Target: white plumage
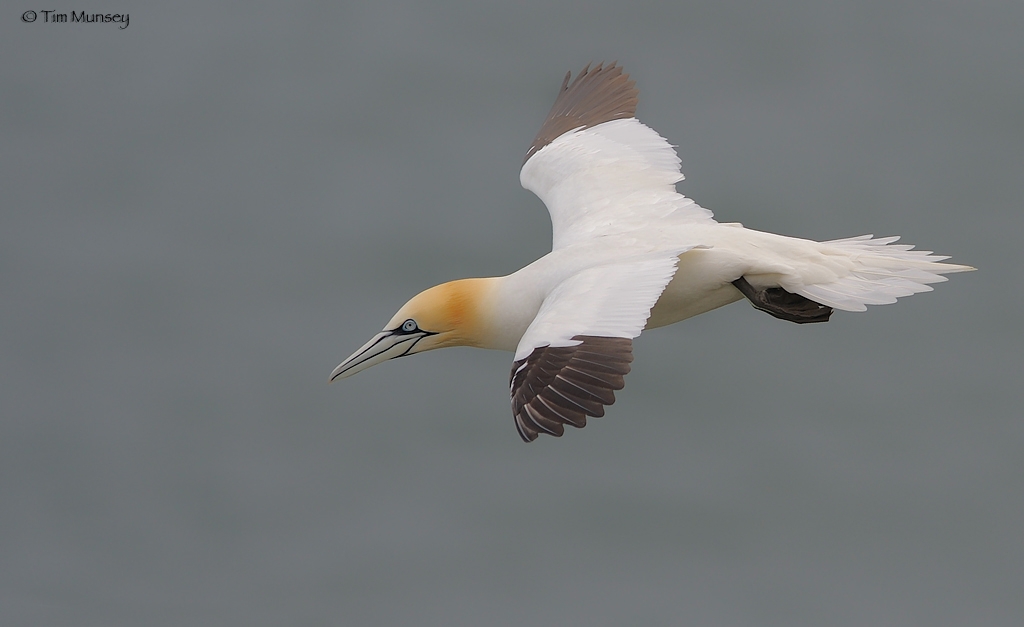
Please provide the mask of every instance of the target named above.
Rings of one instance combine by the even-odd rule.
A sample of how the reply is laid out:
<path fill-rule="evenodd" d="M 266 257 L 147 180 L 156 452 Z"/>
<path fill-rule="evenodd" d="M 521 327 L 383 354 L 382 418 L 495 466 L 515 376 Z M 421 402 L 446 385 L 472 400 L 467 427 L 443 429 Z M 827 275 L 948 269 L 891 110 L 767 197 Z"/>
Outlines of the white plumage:
<path fill-rule="evenodd" d="M 674 275 L 679 252 L 650 254 L 589 267 L 569 276 L 550 291 L 518 344 L 514 360 L 526 359 L 538 346 L 573 346 L 581 343 L 571 338 L 579 335 L 626 338 L 636 338 L 643 329 L 651 310 Z"/>
<path fill-rule="evenodd" d="M 712 213 L 677 192 L 674 185 L 684 179 L 677 154 L 664 138 L 634 118 L 606 122 L 594 127 L 571 132 L 561 136 L 534 154 L 523 166 L 519 177 L 523 187 L 535 193 L 550 211 L 553 229 L 553 249 L 558 249 L 586 239 L 606 235 L 617 235 L 648 227 L 654 223 L 712 220 Z"/>
<path fill-rule="evenodd" d="M 972 270 L 969 266 L 941 263 L 946 258 L 896 242 L 899 238 L 863 236 L 820 242 L 754 231 L 735 223 L 717 223 L 710 212 L 677 192 L 674 184 L 683 179 L 678 156 L 666 140 L 634 117 L 637 93 L 633 82 L 614 65 L 584 70 L 570 86 L 568 76 L 521 169 L 520 181 L 546 204 L 552 220 L 552 252 L 509 276 L 455 281 L 431 288 L 409 301 L 378 335 L 335 370 L 331 379 L 348 376 L 388 358 L 446 346 L 465 345 L 515 351 L 510 391 L 517 429 L 525 440 L 535 439 L 539 433 L 562 435 L 564 425 L 582 427 L 589 416 L 600 416 L 622 386 L 632 358 L 632 340 L 645 329 L 674 323 L 746 297 L 757 308 L 781 319 L 801 323 L 828 321 L 833 309 L 857 311 L 931 289 L 930 284 L 946 280 L 942 274 Z"/>

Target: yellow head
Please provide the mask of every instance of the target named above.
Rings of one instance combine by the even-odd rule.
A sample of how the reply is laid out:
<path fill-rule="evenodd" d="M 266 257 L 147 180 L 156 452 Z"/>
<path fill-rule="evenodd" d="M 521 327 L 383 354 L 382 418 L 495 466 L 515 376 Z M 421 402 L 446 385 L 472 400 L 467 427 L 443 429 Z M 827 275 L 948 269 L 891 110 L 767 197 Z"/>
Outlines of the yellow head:
<path fill-rule="evenodd" d="M 427 289 L 410 300 L 396 313 L 383 330 L 332 371 L 331 380 L 347 377 L 386 360 L 439 348 L 455 346 L 484 346 L 486 334 L 484 305 L 492 289 L 493 279 L 480 278 L 453 281 Z"/>

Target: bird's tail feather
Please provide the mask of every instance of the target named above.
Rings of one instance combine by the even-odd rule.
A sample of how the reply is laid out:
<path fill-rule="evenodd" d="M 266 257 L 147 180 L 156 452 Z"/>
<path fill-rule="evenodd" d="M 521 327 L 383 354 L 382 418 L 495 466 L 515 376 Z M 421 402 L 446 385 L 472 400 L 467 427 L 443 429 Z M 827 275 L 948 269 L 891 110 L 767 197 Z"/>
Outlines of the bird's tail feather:
<path fill-rule="evenodd" d="M 872 234 L 822 242 L 824 253 L 846 257 L 849 273 L 830 281 L 786 288 L 791 291 L 821 304 L 847 311 L 864 311 L 867 305 L 896 303 L 897 298 L 932 290 L 929 284 L 948 280 L 941 274 L 969 271 L 976 269 L 969 266 L 939 262 L 950 257 L 935 255 L 930 251 L 913 250 L 913 245 L 895 244 L 899 236 L 872 239 Z"/>

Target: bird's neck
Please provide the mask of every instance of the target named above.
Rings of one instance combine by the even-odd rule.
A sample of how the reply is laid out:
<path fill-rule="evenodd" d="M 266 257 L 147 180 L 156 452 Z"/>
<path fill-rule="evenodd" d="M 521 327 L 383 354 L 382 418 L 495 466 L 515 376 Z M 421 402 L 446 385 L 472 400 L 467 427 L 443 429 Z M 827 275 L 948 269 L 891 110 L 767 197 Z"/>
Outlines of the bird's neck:
<path fill-rule="evenodd" d="M 514 351 L 521 337 L 536 314 L 537 304 L 526 303 L 516 287 L 516 282 L 511 276 L 501 277 L 473 278 L 453 281 L 432 288 L 439 291 L 447 319 L 451 322 L 454 332 L 450 346 L 460 345 L 481 348 Z M 526 298 L 530 302 L 536 299 Z"/>

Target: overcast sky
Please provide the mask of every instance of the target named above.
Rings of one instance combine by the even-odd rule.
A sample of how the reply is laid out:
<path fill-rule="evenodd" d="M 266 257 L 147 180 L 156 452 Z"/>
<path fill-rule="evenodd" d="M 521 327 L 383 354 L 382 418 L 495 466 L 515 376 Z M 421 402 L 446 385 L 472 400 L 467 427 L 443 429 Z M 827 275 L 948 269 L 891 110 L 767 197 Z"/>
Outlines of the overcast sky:
<path fill-rule="evenodd" d="M 1020 412 L 1024 142 L 1024 4 L 1018 2 L 741 2 L 475 3 L 135 3 L 68 7 L 16 4 L 0 12 L 0 617 L 2 625 L 780 625 L 1024 625 L 1024 427 Z M 508 274 L 548 251 L 551 227 L 541 202 L 518 186 L 518 168 L 566 73 L 600 60 L 619 60 L 641 89 L 638 116 L 678 147 L 687 179 L 678 188 L 724 221 L 811 239 L 890 234 L 980 269 L 901 302 L 806 327 L 775 320 L 742 303 L 639 337 L 626 387 L 606 416 L 580 430 L 525 445 L 515 432 L 507 395 L 511 354 L 454 348 L 388 363 L 329 386 L 330 370 L 382 327 L 404 301 L 428 286 L 460 277 Z M 42 10 L 129 13 L 128 23 L 51 22 Z"/>

